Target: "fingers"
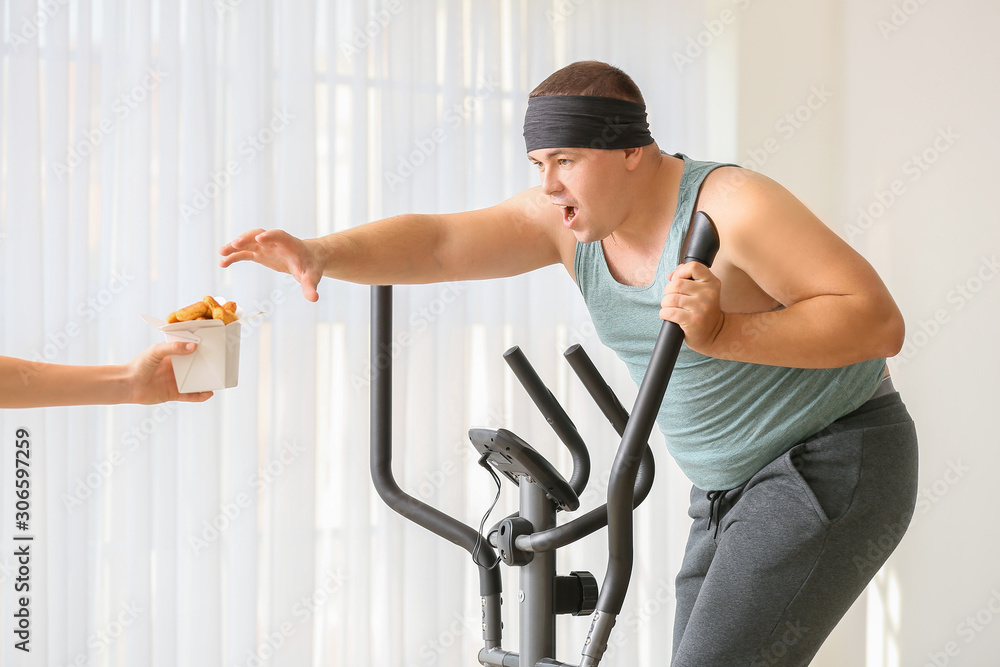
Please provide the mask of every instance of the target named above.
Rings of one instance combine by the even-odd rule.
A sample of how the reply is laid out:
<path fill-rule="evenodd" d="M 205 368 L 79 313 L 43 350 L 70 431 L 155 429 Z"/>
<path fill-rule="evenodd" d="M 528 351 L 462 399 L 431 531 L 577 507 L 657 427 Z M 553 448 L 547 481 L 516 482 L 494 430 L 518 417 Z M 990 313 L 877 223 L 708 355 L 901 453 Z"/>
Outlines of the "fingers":
<path fill-rule="evenodd" d="M 178 393 L 174 400 L 181 402 L 204 402 L 210 398 L 215 394 L 211 391 L 205 391 L 207 392 L 185 393 Z"/>
<path fill-rule="evenodd" d="M 282 254 L 294 251 L 294 245 L 301 241 L 284 230 L 278 229 L 265 230 L 261 229 L 256 229 L 244 233 L 220 249 L 220 254 L 229 255 L 245 252 L 253 253 L 272 252 Z"/>
<path fill-rule="evenodd" d="M 156 402 L 166 401 L 191 402 L 203 402 L 214 396 L 212 391 L 188 393 L 180 393 L 176 385 L 169 359 L 160 370 L 162 376 L 169 386 L 166 397 L 157 400 Z M 187 355 L 193 353 L 197 348 L 197 344 L 192 342 L 177 341 L 160 343 L 150 347 L 148 352 L 154 355 L 158 363 L 166 357 L 174 355 Z"/>
<path fill-rule="evenodd" d="M 223 255 L 228 255 L 245 248 L 255 240 L 257 236 L 265 232 L 263 228 L 258 228 L 243 233 L 238 236 L 227 244 L 220 248 L 219 252 Z"/>
<path fill-rule="evenodd" d="M 233 251 L 219 262 L 220 267 L 226 268 L 240 261 L 253 261 L 257 258 L 257 253 L 253 251 Z"/>
<path fill-rule="evenodd" d="M 257 237 L 266 231 L 261 228 L 256 229 L 245 232 L 219 249 L 219 253 L 224 259 L 220 261 L 220 267 L 226 268 L 237 262 L 242 261 L 254 260 L 256 256 L 256 251 L 259 246 L 257 241 Z"/>
<path fill-rule="evenodd" d="M 301 288 L 303 295 L 308 301 L 313 302 L 318 301 L 319 297 L 316 283 L 309 280 L 304 275 L 301 284 Z"/>
<path fill-rule="evenodd" d="M 274 246 L 295 239 L 292 235 L 285 231 L 280 229 L 272 229 L 270 230 L 259 230 L 255 237 L 256 242 L 262 245 L 269 245 Z"/>
<path fill-rule="evenodd" d="M 668 276 L 669 281 L 664 290 L 664 297 L 672 294 L 692 296 L 699 294 L 704 290 L 718 290 L 721 284 L 717 277 L 713 274 L 709 268 L 698 262 L 690 262 L 679 266 Z"/>
<path fill-rule="evenodd" d="M 684 307 L 681 302 L 680 295 L 667 295 L 661 302 L 661 307 L 659 313 L 660 319 L 673 322 L 678 324 L 685 325 L 689 322 L 690 309 Z"/>
<path fill-rule="evenodd" d="M 166 342 L 153 345 L 154 349 L 160 348 L 164 351 L 161 356 L 178 355 L 185 355 L 193 353 L 197 348 L 197 344 L 193 342 L 174 341 L 176 342 Z"/>
<path fill-rule="evenodd" d="M 670 281 L 665 287 L 660 312 L 661 319 L 672 321 L 684 325 L 695 319 L 714 312 L 718 307 L 721 283 L 709 268 L 698 262 L 690 262 L 679 266 L 669 275 Z"/>
<path fill-rule="evenodd" d="M 173 355 L 185 355 L 193 353 L 198 348 L 194 342 L 176 341 L 174 342 L 163 342 L 152 345 L 145 352 L 140 355 L 145 357 L 155 365 L 162 361 L 165 357 Z"/>
<path fill-rule="evenodd" d="M 682 280 L 709 281 L 715 278 L 710 268 L 699 262 L 693 261 L 678 266 L 668 277 L 671 281 Z"/>

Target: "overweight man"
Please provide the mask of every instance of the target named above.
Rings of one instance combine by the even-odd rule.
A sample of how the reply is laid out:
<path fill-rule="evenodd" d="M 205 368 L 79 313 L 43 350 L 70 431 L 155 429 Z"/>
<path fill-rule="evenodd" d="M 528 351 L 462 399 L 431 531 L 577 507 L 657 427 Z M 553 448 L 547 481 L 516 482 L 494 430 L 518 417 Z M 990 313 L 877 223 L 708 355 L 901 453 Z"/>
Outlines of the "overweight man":
<path fill-rule="evenodd" d="M 301 240 L 279 230 L 249 230 L 221 249 L 223 267 L 245 259 L 294 276 L 308 301 L 316 301 L 322 277 L 367 284 L 407 284 L 508 277 L 560 262 L 580 289 L 602 343 L 614 350 L 640 384 L 662 320 L 677 322 L 686 336 L 657 419 L 668 449 L 692 484 L 690 537 L 677 579 L 672 666 L 806 665 L 902 537 L 913 513 L 916 495 L 917 448 L 914 424 L 888 376 L 885 359 L 898 353 L 904 340 L 904 320 L 883 282 L 868 263 L 781 185 L 751 170 L 662 152 L 650 135 L 642 94 L 628 75 L 604 62 L 576 62 L 554 73 L 530 94 L 523 126 L 527 157 L 537 168 L 541 184 L 485 209 L 453 214 L 395 216 L 320 238 Z M 711 269 L 697 263 L 678 264 L 681 247 L 694 211 L 706 212 L 717 224 L 721 248 Z M 869 541 L 885 546 L 873 559 Z"/>

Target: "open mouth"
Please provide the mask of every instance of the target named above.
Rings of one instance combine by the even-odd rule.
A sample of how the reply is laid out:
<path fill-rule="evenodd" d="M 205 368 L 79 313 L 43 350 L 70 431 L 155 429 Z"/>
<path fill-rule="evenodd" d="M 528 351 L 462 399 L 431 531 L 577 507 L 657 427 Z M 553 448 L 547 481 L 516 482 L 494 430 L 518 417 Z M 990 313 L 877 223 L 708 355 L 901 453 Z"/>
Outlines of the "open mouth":
<path fill-rule="evenodd" d="M 576 215 L 577 211 L 576 207 L 570 206 L 563 206 L 563 214 L 564 222 L 568 227 L 572 222 Z"/>

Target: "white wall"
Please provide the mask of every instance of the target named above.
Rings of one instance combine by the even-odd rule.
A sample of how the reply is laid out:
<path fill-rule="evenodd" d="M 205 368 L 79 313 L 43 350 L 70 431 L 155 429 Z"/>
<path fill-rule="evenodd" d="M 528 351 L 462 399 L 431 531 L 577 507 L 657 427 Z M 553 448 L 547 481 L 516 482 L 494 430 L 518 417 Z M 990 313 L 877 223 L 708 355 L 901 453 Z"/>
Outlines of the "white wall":
<path fill-rule="evenodd" d="M 852 0 L 797 3 L 787 0 L 721 1 L 709 4 L 708 18 L 715 18 L 723 8 L 740 6 L 736 20 L 712 46 L 716 81 L 737 85 L 733 112 L 734 140 L 709 142 L 720 154 L 710 156 L 753 166 L 786 185 L 869 259 L 885 280 L 907 318 L 907 345 L 890 363 L 895 382 L 916 421 L 921 443 L 920 497 L 914 522 L 899 549 L 826 645 L 813 665 L 978 666 L 995 664 L 1000 653 L 1000 531 L 992 511 L 1000 451 L 995 421 L 1000 356 L 994 347 L 1000 322 L 1000 235 L 995 207 L 1000 130 L 997 126 L 1000 5 L 988 0 Z M 785 114 L 799 112 L 793 123 Z"/>

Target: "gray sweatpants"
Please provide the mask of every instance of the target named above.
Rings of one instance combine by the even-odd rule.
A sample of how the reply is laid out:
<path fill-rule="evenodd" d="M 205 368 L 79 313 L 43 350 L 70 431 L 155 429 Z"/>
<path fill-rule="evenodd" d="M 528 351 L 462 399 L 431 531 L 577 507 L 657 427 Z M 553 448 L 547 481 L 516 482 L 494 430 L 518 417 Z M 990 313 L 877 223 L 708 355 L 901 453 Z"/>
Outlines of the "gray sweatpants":
<path fill-rule="evenodd" d="M 915 428 L 897 392 L 873 399 L 774 460 L 737 489 L 710 493 L 693 487 L 689 512 L 693 522 L 683 564 L 677 577 L 673 667 L 750 667 L 807 665 L 823 642 L 899 542 L 913 514 L 917 489 L 917 449 Z"/>

